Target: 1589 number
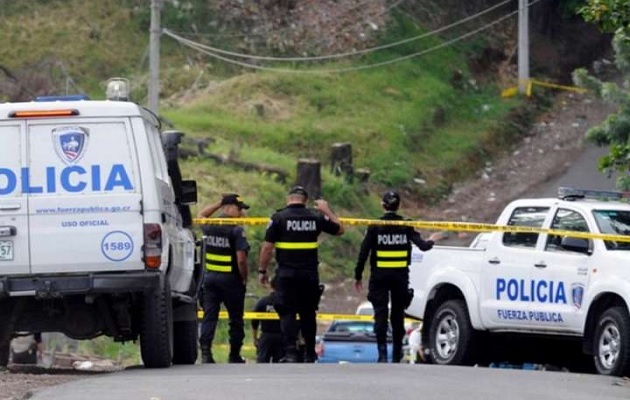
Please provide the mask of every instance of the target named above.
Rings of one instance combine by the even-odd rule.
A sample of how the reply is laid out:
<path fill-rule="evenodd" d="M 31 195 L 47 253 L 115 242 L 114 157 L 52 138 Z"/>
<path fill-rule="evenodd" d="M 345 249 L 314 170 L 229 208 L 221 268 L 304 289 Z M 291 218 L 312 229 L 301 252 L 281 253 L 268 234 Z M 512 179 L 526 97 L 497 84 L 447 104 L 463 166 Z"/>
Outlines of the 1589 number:
<path fill-rule="evenodd" d="M 131 250 L 133 245 L 129 242 L 105 242 L 107 243 L 103 243 L 103 249 L 107 251 L 118 251 Z"/>

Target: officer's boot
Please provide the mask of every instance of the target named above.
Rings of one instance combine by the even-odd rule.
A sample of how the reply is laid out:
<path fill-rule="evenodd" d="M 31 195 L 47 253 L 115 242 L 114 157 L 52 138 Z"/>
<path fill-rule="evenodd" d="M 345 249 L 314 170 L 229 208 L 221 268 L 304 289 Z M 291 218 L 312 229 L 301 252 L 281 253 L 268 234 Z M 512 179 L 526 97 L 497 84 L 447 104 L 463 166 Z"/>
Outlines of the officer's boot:
<path fill-rule="evenodd" d="M 392 363 L 400 363 L 403 357 L 403 354 L 401 345 L 395 345 L 393 346 L 392 357 Z"/>
<path fill-rule="evenodd" d="M 201 345 L 201 362 L 205 364 L 206 363 L 211 363 L 209 364 L 215 363 L 215 361 L 212 354 L 210 345 Z"/>
<path fill-rule="evenodd" d="M 378 363 L 386 363 L 388 362 L 387 349 L 387 345 L 385 344 L 379 344 L 377 345 L 378 353 Z"/>
<path fill-rule="evenodd" d="M 282 363 L 296 363 L 300 362 L 299 356 L 297 350 L 294 346 L 290 346 L 285 348 L 285 356 L 279 361 Z"/>
<path fill-rule="evenodd" d="M 228 359 L 228 363 L 244 363 L 247 361 L 241 357 L 240 352 L 241 346 L 239 345 L 231 345 L 230 347 L 230 351 Z"/>

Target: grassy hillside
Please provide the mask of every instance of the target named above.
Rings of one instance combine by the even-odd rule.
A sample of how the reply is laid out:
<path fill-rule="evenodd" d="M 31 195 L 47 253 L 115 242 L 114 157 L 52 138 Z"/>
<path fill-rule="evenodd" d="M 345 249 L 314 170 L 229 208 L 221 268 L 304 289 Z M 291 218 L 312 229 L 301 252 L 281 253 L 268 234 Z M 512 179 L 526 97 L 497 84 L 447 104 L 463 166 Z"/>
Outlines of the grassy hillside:
<path fill-rule="evenodd" d="M 361 57 L 332 63 L 297 66 L 297 73 L 283 73 L 243 71 L 226 76 L 226 72 L 235 70 L 162 37 L 162 114 L 190 137 L 215 139 L 206 150 L 217 154 L 230 154 L 242 161 L 268 164 L 285 169 L 290 175 L 287 183 L 279 184 L 273 177 L 216 165 L 212 160 L 190 159 L 184 162 L 184 171 L 199 182 L 201 204 L 213 201 L 223 192 L 237 191 L 253 205 L 250 216 L 266 216 L 283 204 L 287 186 L 295 181 L 296 160 L 301 157 L 315 157 L 323 161 L 323 194 L 341 216 L 370 217 L 379 215 L 379 193 L 386 187 L 398 188 L 406 193 L 405 214 L 418 218 L 413 211 L 416 202 L 433 201 L 446 192 L 454 181 L 467 177 L 493 154 L 495 143 L 515 134 L 500 123 L 518 103 L 500 99 L 492 76 L 479 77 L 484 84 L 473 82 L 467 61 L 484 38 L 456 45 L 387 66 L 342 73 L 312 73 L 317 70 L 362 67 L 419 52 L 441 43 L 439 39 L 426 39 Z M 49 60 L 45 70 L 60 64 L 77 85 L 96 98 L 102 98 L 102 83 L 110 76 L 127 76 L 133 79 L 137 101 L 145 103 L 149 3 L 137 0 L 35 0 L 16 2 L 0 0 L 0 28 L 7 34 L 0 35 L 0 59 L 5 67 L 17 72 Z M 351 229 L 347 236 L 323 247 L 324 273 L 331 278 L 349 275 L 363 229 Z M 368 188 L 331 175 L 329 169 L 330 146 L 338 141 L 352 143 L 355 168 L 366 167 L 372 171 Z M 423 30 L 405 16 L 395 14 L 379 43 L 389 43 L 420 34 Z M 192 87 L 194 82 L 206 87 L 184 102 L 167 99 L 172 93 Z M 167 11 L 163 18 L 165 26 L 178 23 L 178 16 Z M 251 228 L 255 254 L 263 228 Z M 452 82 L 458 70 L 463 77 L 457 85 Z"/>
<path fill-rule="evenodd" d="M 300 73 L 255 72 L 247 73 L 217 82 L 184 104 L 173 105 L 163 110 L 163 114 L 190 137 L 215 139 L 205 150 L 217 154 L 230 155 L 242 161 L 280 166 L 290 173 L 289 184 L 295 180 L 296 162 L 299 157 L 314 157 L 322 160 L 324 195 L 341 216 L 367 218 L 380 215 L 379 194 L 384 188 L 395 187 L 407 193 L 405 213 L 413 217 L 413 207 L 417 202 L 432 201 L 446 192 L 454 180 L 466 178 L 491 155 L 493 143 L 513 134 L 515 130 L 506 130 L 500 123 L 519 102 L 502 100 L 492 83 L 481 86 L 465 82 L 461 88 L 450 83 L 454 72 L 461 69 L 465 78 L 470 76 L 466 66 L 466 49 L 452 47 L 385 67 L 336 74 L 332 73 L 313 74 L 308 71 L 372 64 L 421 50 L 437 43 L 422 42 L 408 45 L 396 52 L 381 53 L 341 63 L 300 67 Z M 279 184 L 270 176 L 234 171 L 206 160 L 196 159 L 184 162 L 184 169 L 201 183 L 200 203 L 208 203 L 224 192 L 237 191 L 253 204 L 250 216 L 266 216 L 282 205 L 287 184 Z M 363 229 L 352 228 L 344 239 L 331 239 L 322 248 L 323 273 L 327 279 L 350 277 Z M 355 167 L 368 167 L 372 172 L 368 195 L 359 184 L 351 184 L 329 173 L 329 156 L 331 145 L 338 142 L 352 142 Z M 383 41 L 388 42 L 418 34 L 420 30 L 403 20 Z M 251 228 L 255 252 L 262 237 L 262 228 Z M 257 105 L 263 105 L 264 115 L 256 112 Z"/>

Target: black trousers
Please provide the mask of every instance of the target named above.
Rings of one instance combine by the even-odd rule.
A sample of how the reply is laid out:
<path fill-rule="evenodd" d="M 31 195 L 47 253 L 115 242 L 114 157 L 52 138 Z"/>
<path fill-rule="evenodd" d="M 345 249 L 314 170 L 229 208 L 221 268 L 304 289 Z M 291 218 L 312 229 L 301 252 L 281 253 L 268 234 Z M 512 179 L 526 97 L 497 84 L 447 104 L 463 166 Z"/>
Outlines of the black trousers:
<path fill-rule="evenodd" d="M 305 345 L 306 354 L 315 357 L 316 318 L 319 296 L 319 280 L 316 273 L 292 273 L 292 271 L 284 272 L 279 267 L 276 290 L 277 296 L 275 307 L 280 317 L 281 328 L 284 338 L 285 349 L 290 352 L 297 352 L 297 343 L 298 333 L 301 332 Z M 296 317 L 299 313 L 299 323 Z"/>
<path fill-rule="evenodd" d="M 283 335 L 280 333 L 270 333 L 262 332 L 258 342 L 257 353 L 257 363 L 271 363 L 269 362 L 278 363 L 284 356 L 284 350 Z"/>
<path fill-rule="evenodd" d="M 388 318 L 391 322 L 393 345 L 394 351 L 401 351 L 403 338 L 405 333 L 404 326 L 404 314 L 407 295 L 408 283 L 408 273 L 390 271 L 386 273 L 380 273 L 373 274 L 369 282 L 368 299 L 372 304 L 374 309 L 374 327 L 378 345 L 387 345 Z M 391 299 L 391 312 L 388 308 Z"/>
<path fill-rule="evenodd" d="M 206 271 L 204 275 L 203 288 L 203 301 L 204 317 L 202 323 L 199 341 L 202 346 L 211 346 L 215 333 L 221 304 L 224 304 L 229 316 L 229 341 L 231 346 L 241 348 L 245 336 L 244 329 L 244 322 L 243 318 L 244 310 L 245 287 L 239 277 L 230 273 L 223 273 Z"/>

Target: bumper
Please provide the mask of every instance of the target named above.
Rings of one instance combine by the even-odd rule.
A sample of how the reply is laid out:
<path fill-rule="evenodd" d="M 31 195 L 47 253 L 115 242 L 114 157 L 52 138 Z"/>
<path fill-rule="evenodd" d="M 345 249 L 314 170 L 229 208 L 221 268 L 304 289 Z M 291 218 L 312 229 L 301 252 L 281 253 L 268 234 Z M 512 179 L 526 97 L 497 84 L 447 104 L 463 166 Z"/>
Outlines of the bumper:
<path fill-rule="evenodd" d="M 141 272 L 110 274 L 95 274 L 68 276 L 51 276 L 7 277 L 0 278 L 0 297 L 17 297 L 32 296 L 40 298 L 55 298 L 73 295 L 109 293 L 143 292 L 152 290 L 160 286 L 161 274 L 157 272 Z"/>

